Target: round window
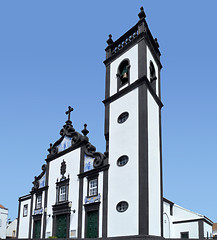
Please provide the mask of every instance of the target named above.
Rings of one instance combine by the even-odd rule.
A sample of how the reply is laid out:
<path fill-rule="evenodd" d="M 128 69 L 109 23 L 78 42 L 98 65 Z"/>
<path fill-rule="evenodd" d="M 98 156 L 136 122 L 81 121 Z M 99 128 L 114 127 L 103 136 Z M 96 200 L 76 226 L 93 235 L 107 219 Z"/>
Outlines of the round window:
<path fill-rule="evenodd" d="M 129 160 L 128 156 L 124 155 L 120 157 L 117 161 L 117 165 L 121 167 L 127 164 L 128 160 Z"/>
<path fill-rule="evenodd" d="M 117 211 L 120 212 L 125 212 L 128 208 L 128 203 L 126 201 L 122 201 L 118 203 L 116 207 Z"/>
<path fill-rule="evenodd" d="M 127 112 L 125 112 L 123 113 L 119 116 L 117 120 L 119 122 L 117 123 L 122 123 L 126 121 L 128 119 L 129 115 L 129 113 Z"/>

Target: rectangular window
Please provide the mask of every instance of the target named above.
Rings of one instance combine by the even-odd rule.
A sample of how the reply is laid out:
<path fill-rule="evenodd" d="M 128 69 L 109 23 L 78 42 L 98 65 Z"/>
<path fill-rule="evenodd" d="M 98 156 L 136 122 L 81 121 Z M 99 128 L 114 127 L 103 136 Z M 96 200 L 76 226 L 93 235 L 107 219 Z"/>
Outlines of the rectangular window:
<path fill-rule="evenodd" d="M 66 201 L 66 186 L 61 186 L 59 189 L 59 202 Z"/>
<path fill-rule="evenodd" d="M 25 204 L 23 208 L 23 217 L 26 217 L 28 213 L 28 204 Z"/>
<path fill-rule="evenodd" d="M 186 239 L 187 238 L 188 240 L 189 236 L 189 232 L 181 232 L 180 235 L 181 233 L 181 238 L 185 238 Z"/>
<path fill-rule="evenodd" d="M 90 180 L 89 183 L 89 196 L 94 196 L 98 194 L 98 180 L 96 179 L 92 179 L 94 180 Z"/>
<path fill-rule="evenodd" d="M 40 209 L 42 206 L 42 195 L 38 195 L 36 201 L 36 209 Z"/>

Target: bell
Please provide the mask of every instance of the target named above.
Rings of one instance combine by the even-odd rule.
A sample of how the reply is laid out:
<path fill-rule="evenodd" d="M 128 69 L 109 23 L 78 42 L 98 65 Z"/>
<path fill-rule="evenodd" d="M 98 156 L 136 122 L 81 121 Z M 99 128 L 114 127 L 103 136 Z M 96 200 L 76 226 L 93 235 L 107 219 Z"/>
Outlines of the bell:
<path fill-rule="evenodd" d="M 124 79 L 128 78 L 128 76 L 127 72 L 124 73 L 122 78 L 126 78 Z"/>

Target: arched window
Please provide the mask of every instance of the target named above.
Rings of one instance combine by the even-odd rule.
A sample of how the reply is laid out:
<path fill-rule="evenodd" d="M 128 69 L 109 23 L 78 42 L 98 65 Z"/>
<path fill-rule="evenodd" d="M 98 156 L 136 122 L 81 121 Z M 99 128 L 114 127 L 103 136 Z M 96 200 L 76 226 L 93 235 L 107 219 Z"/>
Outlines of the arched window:
<path fill-rule="evenodd" d="M 129 84 L 130 72 L 130 64 L 128 59 L 124 59 L 126 60 L 123 60 L 120 64 L 118 68 L 117 75 L 118 85 L 117 83 L 118 87 L 118 90 L 123 86 L 127 84 Z"/>
<path fill-rule="evenodd" d="M 150 80 L 152 87 L 156 93 L 156 79 L 157 81 L 156 73 L 154 65 L 152 61 L 150 61 L 150 67 L 149 65 L 150 75 Z"/>

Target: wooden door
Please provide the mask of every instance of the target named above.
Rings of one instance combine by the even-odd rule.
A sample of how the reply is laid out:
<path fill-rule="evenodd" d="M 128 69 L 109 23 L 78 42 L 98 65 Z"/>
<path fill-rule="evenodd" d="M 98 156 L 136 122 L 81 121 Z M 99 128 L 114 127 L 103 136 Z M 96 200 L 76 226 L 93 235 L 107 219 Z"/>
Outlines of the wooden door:
<path fill-rule="evenodd" d="M 87 212 L 87 226 L 86 237 L 89 238 L 98 238 L 98 211 L 90 211 L 92 212 Z"/>
<path fill-rule="evenodd" d="M 56 237 L 59 238 L 67 238 L 67 215 L 65 214 L 63 215 L 59 215 L 57 216 L 56 225 Z"/>
<path fill-rule="evenodd" d="M 34 233 L 33 238 L 35 238 L 39 239 L 40 238 L 41 228 L 41 220 L 35 220 L 34 223 Z"/>

